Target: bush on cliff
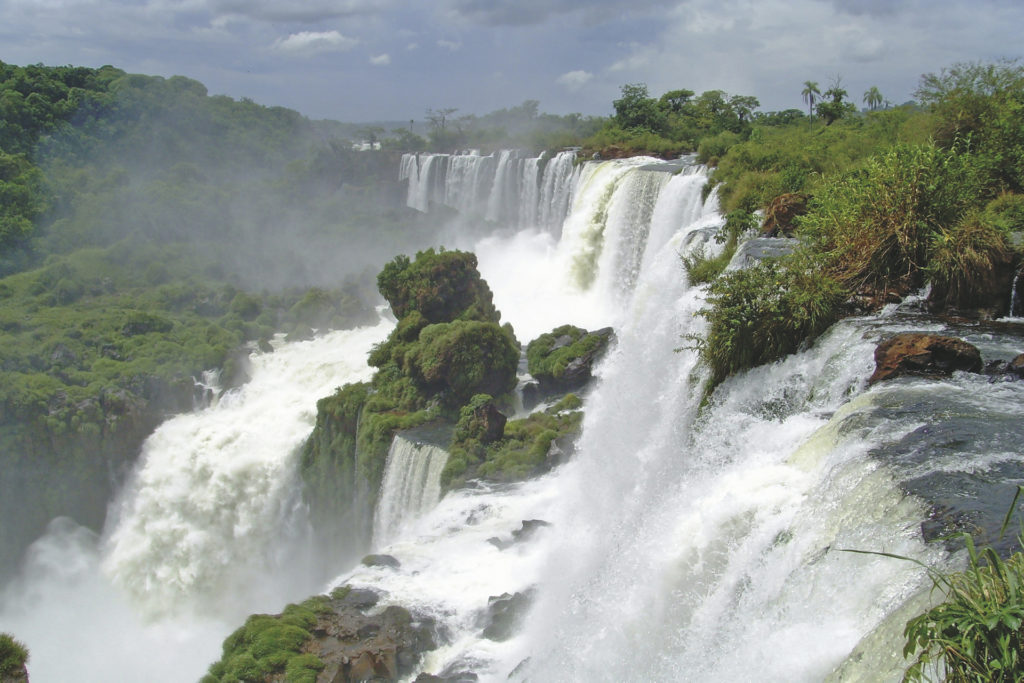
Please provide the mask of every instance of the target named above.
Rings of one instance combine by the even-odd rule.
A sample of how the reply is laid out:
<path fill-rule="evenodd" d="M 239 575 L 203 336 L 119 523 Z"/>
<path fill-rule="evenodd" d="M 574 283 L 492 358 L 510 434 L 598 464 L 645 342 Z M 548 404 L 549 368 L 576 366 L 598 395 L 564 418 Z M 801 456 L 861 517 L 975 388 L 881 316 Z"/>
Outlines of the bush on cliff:
<path fill-rule="evenodd" d="M 0 679 L 20 680 L 19 676 L 24 672 L 29 656 L 27 648 L 8 633 L 0 633 Z"/>
<path fill-rule="evenodd" d="M 476 255 L 466 252 L 428 250 L 417 253 L 415 261 L 402 254 L 384 266 L 377 279 L 379 292 L 389 303 L 396 317 L 401 320 L 414 311 L 419 313 L 429 323 L 451 322 L 457 319 L 499 322 L 500 317 L 492 302 L 492 293 L 478 272 Z"/>

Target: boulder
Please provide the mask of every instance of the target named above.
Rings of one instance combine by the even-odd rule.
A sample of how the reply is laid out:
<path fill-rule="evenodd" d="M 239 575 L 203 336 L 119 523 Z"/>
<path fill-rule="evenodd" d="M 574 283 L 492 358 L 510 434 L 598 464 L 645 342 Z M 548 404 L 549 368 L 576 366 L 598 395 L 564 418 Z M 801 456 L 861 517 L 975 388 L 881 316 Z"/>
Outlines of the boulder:
<path fill-rule="evenodd" d="M 401 566 L 399 560 L 391 555 L 383 554 L 372 554 L 365 556 L 362 560 L 362 565 L 370 567 L 382 567 L 396 569 Z"/>
<path fill-rule="evenodd" d="M 759 237 L 750 239 L 740 244 L 736 252 L 726 267 L 726 271 L 742 270 L 753 266 L 765 259 L 782 257 L 793 252 L 799 242 L 794 238 L 775 238 Z"/>
<path fill-rule="evenodd" d="M 526 352 L 530 374 L 539 382 L 541 393 L 545 395 L 577 390 L 585 386 L 592 378 L 592 368 L 602 356 L 614 338 L 614 331 L 609 327 L 590 332 L 571 325 L 564 325 L 530 342 Z"/>
<path fill-rule="evenodd" d="M 972 372 L 980 372 L 983 366 L 979 350 L 972 345 L 958 338 L 926 333 L 903 333 L 895 336 L 879 344 L 874 353 L 876 368 L 869 380 L 870 384 L 904 375 L 947 376 L 957 370 Z"/>
<path fill-rule="evenodd" d="M 532 591 L 511 593 L 506 593 L 500 596 L 491 596 L 488 600 L 487 623 L 482 633 L 482 637 L 495 641 L 502 641 L 507 640 L 513 636 L 532 600 Z"/>
<path fill-rule="evenodd" d="M 795 228 L 794 219 L 807 213 L 809 195 L 802 193 L 785 193 L 775 198 L 768 206 L 762 226 L 762 236 L 767 237 L 791 237 Z"/>

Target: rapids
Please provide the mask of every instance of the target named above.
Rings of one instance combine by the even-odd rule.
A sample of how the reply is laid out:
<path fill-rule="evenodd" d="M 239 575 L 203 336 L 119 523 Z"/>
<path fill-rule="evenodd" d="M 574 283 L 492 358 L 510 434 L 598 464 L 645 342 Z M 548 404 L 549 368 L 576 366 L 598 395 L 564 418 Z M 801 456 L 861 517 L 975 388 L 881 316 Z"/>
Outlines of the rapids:
<path fill-rule="evenodd" d="M 574 460 L 542 477 L 508 486 L 476 484 L 441 497 L 437 481 L 444 451 L 398 439 L 392 446 L 375 521 L 372 551 L 397 557 L 401 567 L 337 566 L 329 585 L 313 585 L 304 549 L 306 531 L 295 470 L 295 450 L 312 428 L 316 400 L 344 382 L 368 379 L 367 352 L 390 330 L 390 323 L 279 346 L 273 354 L 255 354 L 253 381 L 208 408 L 170 420 L 150 438 L 100 537 L 62 519 L 31 550 L 24 573 L 2 594 L 0 625 L 29 644 L 32 681 L 196 680 L 219 652 L 221 640 L 252 611 L 279 611 L 284 603 L 337 584 L 371 587 L 392 603 L 433 615 L 445 642 L 422 663 L 428 673 L 473 671 L 485 680 L 575 681 L 815 681 L 825 679 L 872 630 L 928 584 L 924 570 L 912 563 L 842 551 L 857 548 L 909 555 L 935 567 L 954 567 L 957 557 L 921 538 L 928 500 L 940 500 L 969 518 L 978 508 L 955 499 L 956 486 L 966 486 L 993 511 L 1008 504 L 1013 482 L 1024 477 L 1018 458 L 1024 382 L 992 383 L 982 376 L 903 381 L 867 388 L 876 343 L 902 330 L 946 329 L 908 304 L 837 324 L 813 345 L 782 361 L 727 380 L 701 409 L 703 372 L 685 338 L 703 331 L 703 290 L 688 285 L 680 257 L 723 222 L 714 192 L 702 199 L 708 173 L 700 166 L 643 158 L 574 165 L 572 152 L 531 158 L 509 151 L 498 155 L 405 155 L 401 167 L 409 206 L 423 212 L 441 204 L 459 211 L 461 222 L 492 227 L 488 236 L 446 245 L 473 249 L 505 321 L 524 342 L 561 324 L 615 328 L 618 340 L 597 369 L 598 380 L 586 395 L 583 430 Z M 490 596 L 529 591 L 535 597 L 515 636 L 499 643 L 482 637 Z M 987 359 L 1007 359 L 1021 351 L 1021 335 L 1001 328 L 954 330 L 980 346 Z M 899 679 L 898 660 L 865 657 L 869 680 Z M 528 539 L 512 541 L 525 519 L 550 522 Z"/>

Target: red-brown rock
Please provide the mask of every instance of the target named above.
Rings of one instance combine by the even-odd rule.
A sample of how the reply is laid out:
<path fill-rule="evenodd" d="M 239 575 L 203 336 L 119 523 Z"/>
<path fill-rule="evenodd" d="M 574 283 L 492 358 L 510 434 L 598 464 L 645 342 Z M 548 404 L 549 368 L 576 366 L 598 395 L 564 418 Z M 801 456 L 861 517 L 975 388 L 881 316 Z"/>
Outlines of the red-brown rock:
<path fill-rule="evenodd" d="M 802 193 L 786 193 L 776 197 L 769 205 L 765 213 L 765 217 L 762 227 L 762 235 L 768 237 L 790 237 L 795 229 L 794 219 L 807 213 L 809 195 Z"/>
<path fill-rule="evenodd" d="M 957 370 L 972 372 L 980 372 L 983 366 L 979 349 L 959 338 L 925 333 L 902 333 L 880 343 L 875 352 L 876 369 L 869 380 L 870 384 L 903 375 L 931 375 L 946 376 Z"/>

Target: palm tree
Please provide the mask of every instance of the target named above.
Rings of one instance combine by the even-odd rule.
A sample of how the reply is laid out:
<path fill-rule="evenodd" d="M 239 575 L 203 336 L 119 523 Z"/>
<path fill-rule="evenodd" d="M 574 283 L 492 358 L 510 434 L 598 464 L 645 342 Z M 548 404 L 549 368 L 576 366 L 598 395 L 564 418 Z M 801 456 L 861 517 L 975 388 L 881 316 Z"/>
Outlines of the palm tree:
<path fill-rule="evenodd" d="M 809 118 L 813 118 L 813 109 L 816 98 L 820 97 L 821 93 L 817 82 L 807 80 L 804 84 L 805 87 L 801 93 L 804 101 L 808 104 L 809 112 Z"/>
<path fill-rule="evenodd" d="M 864 93 L 863 102 L 873 111 L 877 109 L 884 99 L 878 88 L 876 86 L 872 86 L 869 90 Z"/>

